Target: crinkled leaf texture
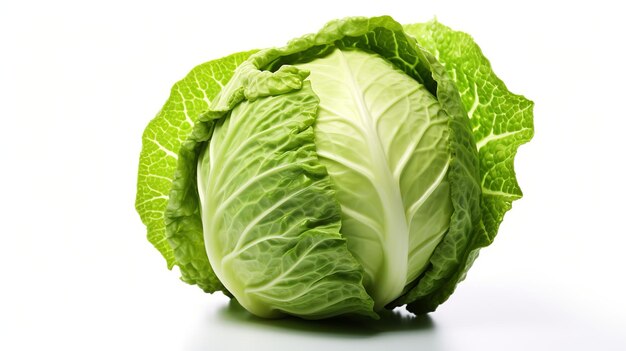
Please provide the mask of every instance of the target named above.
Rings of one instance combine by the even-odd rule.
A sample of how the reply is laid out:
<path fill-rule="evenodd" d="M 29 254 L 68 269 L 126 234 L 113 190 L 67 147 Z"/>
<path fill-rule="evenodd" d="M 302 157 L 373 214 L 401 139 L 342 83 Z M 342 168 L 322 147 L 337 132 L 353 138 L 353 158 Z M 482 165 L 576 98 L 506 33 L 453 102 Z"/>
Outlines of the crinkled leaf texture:
<path fill-rule="evenodd" d="M 227 288 L 245 308 L 262 317 L 277 317 L 284 313 L 315 319 L 341 314 L 358 313 L 373 316 L 371 300 L 361 285 L 362 275 L 359 265 L 349 253 L 344 238 L 340 235 L 341 217 L 333 188 L 325 168 L 320 164 L 316 156 L 313 128 L 319 101 L 306 81 L 302 88 L 283 94 L 240 103 L 224 118 L 217 121 L 211 138 L 201 152 L 197 172 L 207 253 L 215 271 Z"/>
<path fill-rule="evenodd" d="M 312 320 L 350 313 L 377 318 L 374 310 L 404 305 L 417 314 L 431 311 L 448 298 L 471 264 L 479 248 L 490 244 L 511 201 L 522 196 L 513 173 L 512 159 L 518 146 L 532 137 L 532 103 L 505 90 L 470 37 L 434 22 L 403 27 L 387 16 L 372 18 L 351 18 L 329 22 L 320 32 L 293 40 L 285 47 L 237 54 L 199 66 L 175 86 L 166 105 L 146 129 L 140 164 L 137 208 L 148 229 L 148 236 L 170 265 L 179 265 L 183 280 L 211 293 L 220 290 L 235 298 L 251 312 L 268 318 L 288 314 Z M 382 209 L 378 223 L 374 212 L 362 207 L 357 211 L 345 206 L 353 191 L 368 181 L 342 183 L 340 174 L 376 164 L 376 158 L 357 160 L 348 151 L 349 142 L 330 145 L 336 153 L 324 146 L 323 124 L 334 118 L 324 101 L 331 95 L 318 91 L 315 69 L 316 60 L 350 52 L 368 53 L 381 59 L 362 57 L 364 65 L 387 66 L 405 75 L 410 92 L 396 94 L 405 99 L 424 102 L 421 122 L 387 117 L 386 112 L 400 106 L 396 103 L 371 107 L 368 102 L 383 101 L 385 89 L 376 88 L 372 76 L 356 84 L 376 92 L 362 102 L 377 121 L 373 130 L 380 145 L 378 152 L 355 138 L 353 146 L 370 148 L 363 155 L 378 155 L 389 162 L 386 176 L 397 189 L 370 181 L 376 194 L 399 191 L 393 199 L 400 204 L 385 212 L 383 196 L 362 199 Z M 430 221 L 431 233 L 411 224 L 414 217 L 422 220 L 439 216 L 450 218 Z M 359 247 L 377 237 L 377 261 Z M 424 164 L 413 160 L 415 154 L 427 149 L 434 153 Z M 385 231 L 403 233 L 398 241 L 383 240 Z M 420 133 L 425 142 L 411 140 L 408 130 Z M 370 230 L 361 242 L 351 234 Z M 394 217 L 405 221 L 405 228 L 395 226 Z M 384 139 L 387 132 L 396 133 L 398 140 Z M 375 286 L 380 278 L 393 289 Z M 440 203 L 435 211 L 428 201 Z M 368 131 L 355 123 L 355 131 Z M 362 60 L 356 56 L 344 62 Z"/>
<path fill-rule="evenodd" d="M 184 282 L 197 285 L 206 291 L 214 291 L 224 289 L 213 273 L 206 255 L 202 233 L 194 229 L 201 229 L 201 223 L 190 221 L 185 224 L 190 228 L 182 240 L 175 237 L 167 239 L 166 235 L 165 212 L 169 199 L 175 173 L 178 166 L 179 152 L 181 145 L 188 137 L 197 121 L 198 116 L 207 109 L 211 102 L 231 78 L 236 68 L 257 50 L 233 54 L 223 58 L 205 63 L 196 67 L 183 79 L 174 85 L 169 98 L 161 110 L 145 129 L 143 136 L 143 147 L 140 155 L 136 201 L 136 208 L 148 231 L 148 239 L 164 257 L 169 268 L 178 265 Z M 191 197 L 188 206 L 193 212 L 195 198 Z"/>
<path fill-rule="evenodd" d="M 463 251 L 448 250 L 443 246 L 431 258 L 434 266 L 445 267 L 444 271 L 436 269 L 424 275 L 411 293 L 399 300 L 399 303 L 409 303 L 408 309 L 416 313 L 424 313 L 433 311 L 453 293 L 456 286 L 465 276 L 478 254 L 479 249 L 492 243 L 505 213 L 510 209 L 513 201 L 522 197 L 522 193 L 515 176 L 513 161 L 519 146 L 531 140 L 534 133 L 533 120 L 533 102 L 520 95 L 511 93 L 493 71 L 489 62 L 469 34 L 453 30 L 434 20 L 428 23 L 407 25 L 403 28 L 411 35 L 443 65 L 460 93 L 463 104 L 471 123 L 472 133 L 479 153 L 481 198 L 480 204 L 481 222 L 474 227 L 470 242 Z"/>

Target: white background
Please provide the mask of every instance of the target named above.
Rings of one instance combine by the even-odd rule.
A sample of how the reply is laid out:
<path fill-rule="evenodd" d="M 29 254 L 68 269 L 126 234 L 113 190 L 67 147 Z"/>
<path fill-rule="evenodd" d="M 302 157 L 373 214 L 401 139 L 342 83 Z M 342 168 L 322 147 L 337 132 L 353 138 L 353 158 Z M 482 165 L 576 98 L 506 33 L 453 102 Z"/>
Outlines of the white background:
<path fill-rule="evenodd" d="M 57 1 L 2 2 L 0 6 L 0 278 L 0 350 L 274 350 L 397 349 L 434 350 L 626 350 L 626 297 L 625 163 L 625 61 L 623 11 L 607 1 L 579 2 L 520 1 L 507 2 L 397 1 L 219 1 L 73 2 Z M 435 16 L 445 24 L 472 34 L 509 88 L 535 101 L 535 139 L 520 149 L 515 165 L 525 195 L 506 217 L 495 244 L 485 250 L 453 297 L 430 317 L 416 320 L 392 318 L 380 323 L 305 323 L 294 321 L 260 321 L 231 306 L 223 296 L 203 294 L 199 289 L 180 282 L 145 238 L 145 229 L 134 210 L 136 172 L 143 129 L 168 97 L 170 87 L 195 65 L 237 51 L 284 44 L 288 39 L 319 29 L 327 20 L 352 15 L 390 14 L 403 23 L 423 22 Z"/>

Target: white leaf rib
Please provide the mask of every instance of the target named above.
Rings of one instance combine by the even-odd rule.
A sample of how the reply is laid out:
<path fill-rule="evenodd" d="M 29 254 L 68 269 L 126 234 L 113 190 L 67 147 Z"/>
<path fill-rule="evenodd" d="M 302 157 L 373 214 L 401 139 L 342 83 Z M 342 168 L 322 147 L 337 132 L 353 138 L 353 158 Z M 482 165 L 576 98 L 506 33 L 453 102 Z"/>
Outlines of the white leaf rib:
<path fill-rule="evenodd" d="M 183 111 L 182 111 L 188 124 L 192 127 L 194 126 L 194 122 L 193 121 L 189 116 L 189 114 L 185 103 L 186 99 L 182 92 L 180 88 L 180 86 L 178 86 L 177 89 L 177 91 L 180 97 L 182 106 L 183 106 Z"/>
<path fill-rule="evenodd" d="M 522 132 L 527 130 L 527 128 L 522 128 L 522 129 L 515 131 L 511 132 L 507 132 L 498 134 L 494 134 L 493 131 L 491 133 L 480 140 L 476 142 L 477 149 L 479 150 L 490 142 L 496 140 L 503 139 L 510 136 L 521 133 Z"/>
<path fill-rule="evenodd" d="M 157 179 L 165 180 L 169 182 L 172 182 L 172 178 L 152 173 L 147 173 L 149 174 L 142 174 L 142 176 L 144 176 Z"/>
<path fill-rule="evenodd" d="M 434 240 L 439 240 L 444 233 L 449 229 L 449 225 L 444 228 L 439 232 L 425 240 L 421 242 L 413 248 L 411 250 L 409 253 L 409 257 L 413 257 L 414 256 L 416 252 L 423 250 L 426 246 L 431 244 Z"/>
<path fill-rule="evenodd" d="M 273 125 L 269 128 L 265 129 L 246 137 L 244 141 L 238 144 L 236 149 L 232 150 L 229 150 L 225 159 L 220 162 L 224 165 L 226 165 L 219 173 L 213 183 L 219 183 L 223 182 L 223 178 L 227 176 L 232 178 L 232 173 L 228 172 L 230 165 L 234 165 L 233 159 L 237 156 L 242 156 L 243 150 L 248 150 L 249 153 L 254 153 L 254 149 L 249 147 L 250 143 L 257 142 L 261 136 L 269 134 L 275 131 L 292 123 L 289 119 L 283 123 Z M 231 134 L 231 127 L 229 122 L 226 138 L 233 138 L 240 126 L 232 126 L 233 130 Z M 249 158 L 250 160 L 245 167 L 256 162 L 256 159 Z M 228 188 L 228 184 L 222 188 L 224 189 Z M 236 164 L 240 167 L 245 165 Z M 230 144 L 226 144 L 227 147 Z M 224 144 L 222 144 L 223 148 Z"/>
<path fill-rule="evenodd" d="M 398 280 L 394 275 L 405 277 L 408 268 L 406 259 L 408 251 L 409 232 L 407 220 L 404 213 L 404 206 L 398 183 L 394 178 L 392 170 L 388 167 L 389 163 L 383 144 L 370 111 L 366 103 L 365 90 L 356 79 L 359 71 L 363 68 L 364 61 L 353 71 L 349 64 L 346 56 L 339 50 L 340 64 L 343 68 L 346 85 L 355 105 L 360 122 L 366 132 L 367 143 L 373 169 L 380 171 L 371 177 L 372 182 L 380 200 L 385 226 L 385 230 L 380 234 L 390 236 L 383 247 L 387 258 L 385 266 L 385 270 L 382 274 L 383 278 L 373 292 L 377 305 L 385 304 L 391 301 L 391 295 L 399 294 L 404 286 L 404 278 Z"/>
<path fill-rule="evenodd" d="M 178 159 L 178 155 L 172 151 L 163 146 L 158 140 L 154 139 L 146 139 L 151 142 L 157 146 L 159 150 L 163 151 L 166 155 L 173 158 L 177 160 Z"/>
<path fill-rule="evenodd" d="M 266 290 L 272 287 L 294 270 L 301 262 L 310 257 L 310 253 L 321 243 L 330 239 L 324 239 L 317 242 L 306 250 L 307 251 L 300 255 L 296 261 L 286 270 L 268 282 L 258 287 L 253 288 L 249 289 L 246 289 L 246 293 L 254 293 L 258 291 Z"/>
<path fill-rule="evenodd" d="M 275 174 L 287 169 L 300 167 L 300 164 L 292 164 L 288 163 L 267 170 L 250 178 L 244 183 L 240 186 L 221 202 L 215 211 L 215 217 L 220 218 L 223 212 L 229 204 L 254 183 L 259 182 L 264 178 L 268 177 Z M 311 157 L 301 160 L 302 163 L 304 163 L 315 160 L 315 158 Z"/>
<path fill-rule="evenodd" d="M 323 276 L 319 279 L 311 282 L 307 288 L 302 289 L 299 293 L 295 295 L 291 295 L 287 298 L 278 298 L 267 293 L 260 291 L 256 291 L 255 294 L 260 297 L 261 297 L 275 301 L 279 301 L 282 303 L 286 303 L 294 301 L 310 293 L 310 288 L 314 286 L 317 289 L 322 289 L 329 284 L 332 288 L 336 288 L 336 282 L 325 282 L 322 280 L 328 276 Z M 312 305 L 308 308 L 298 308 L 297 311 L 298 314 L 305 315 L 309 314 L 314 311 L 324 310 L 328 306 Z M 331 301 L 333 305 L 337 301 L 345 302 L 344 297 L 340 294 L 336 294 L 337 298 Z"/>
<path fill-rule="evenodd" d="M 424 141 L 424 137 L 430 128 L 439 124 L 446 124 L 448 120 L 442 119 L 435 121 L 429 120 L 429 125 L 422 129 L 420 135 L 416 137 L 409 147 L 405 151 L 398 162 L 394 169 L 393 174 L 396 179 L 400 179 L 405 168 L 414 153 L 421 149 L 417 147 Z"/>
<path fill-rule="evenodd" d="M 346 204 L 341 204 L 341 208 L 343 213 L 348 216 L 369 228 L 375 233 L 378 240 L 380 244 L 384 244 L 384 240 L 382 236 L 383 229 L 377 222 L 368 217 L 362 213 L 345 205 Z"/>
<path fill-rule="evenodd" d="M 437 177 L 434 183 L 432 183 L 429 187 L 419 199 L 410 206 L 407 212 L 407 219 L 408 217 L 411 223 L 415 215 L 419 209 L 434 192 L 444 180 L 448 170 L 450 162 L 450 160 L 448 160 Z"/>
<path fill-rule="evenodd" d="M 254 240 L 237 250 L 234 250 L 224 256 L 221 262 L 222 266 L 232 259 L 251 248 L 262 243 L 263 242 L 275 239 L 281 239 L 288 240 L 290 239 L 286 234 L 291 231 L 286 231 L 284 234 L 278 235 L 265 236 L 258 239 Z M 300 222 L 296 226 L 292 226 L 292 229 L 300 225 Z"/>
<path fill-rule="evenodd" d="M 392 173 L 394 178 L 399 181 L 401 175 L 416 149 L 418 144 L 420 143 L 428 128 L 424 128 L 421 132 L 418 138 L 415 138 L 403 153 L 398 162 Z"/>
<path fill-rule="evenodd" d="M 135 204 L 136 207 L 141 206 L 147 203 L 155 201 L 164 199 L 167 200 L 169 199 L 169 196 L 164 195 L 160 195 L 158 196 L 153 196 L 149 198 L 145 199 L 145 200 Z"/>
<path fill-rule="evenodd" d="M 473 115 L 480 103 L 478 92 L 478 88 L 476 83 L 474 82 L 473 86 L 474 98 L 472 105 L 468 111 L 468 115 L 469 119 L 473 119 Z"/>
<path fill-rule="evenodd" d="M 345 124 L 351 127 L 356 131 L 363 137 L 365 137 L 366 133 L 362 126 L 356 123 L 351 119 L 346 117 L 340 112 L 334 109 L 327 106 L 320 106 L 320 109 L 324 110 L 329 112 L 329 116 L 323 116 L 325 122 L 340 122 Z"/>
<path fill-rule="evenodd" d="M 517 194 L 508 193 L 503 191 L 493 190 L 486 188 L 482 187 L 482 194 L 485 195 L 491 196 L 506 197 L 517 199 L 521 198 L 521 195 Z"/>
<path fill-rule="evenodd" d="M 375 124 L 378 125 L 380 118 L 388 112 L 390 108 L 394 106 L 401 100 L 406 98 L 411 94 L 416 93 L 419 89 L 420 88 L 416 85 L 415 87 L 410 90 L 405 91 L 405 93 L 397 95 L 394 99 L 390 100 L 389 101 L 382 110 L 378 111 L 377 110 L 377 115 L 375 118 Z"/>
<path fill-rule="evenodd" d="M 233 250 L 240 250 L 244 243 L 248 235 L 256 225 L 275 210 L 281 206 L 288 201 L 301 194 L 309 190 L 309 187 L 307 186 L 296 191 L 281 199 L 255 217 L 244 229 L 241 233 Z"/>
<path fill-rule="evenodd" d="M 347 159 L 340 155 L 327 152 L 323 150 L 318 150 L 318 156 L 332 161 L 345 166 L 350 169 L 353 170 L 364 177 L 375 186 L 376 184 L 373 174 L 367 169 L 365 167 Z"/>

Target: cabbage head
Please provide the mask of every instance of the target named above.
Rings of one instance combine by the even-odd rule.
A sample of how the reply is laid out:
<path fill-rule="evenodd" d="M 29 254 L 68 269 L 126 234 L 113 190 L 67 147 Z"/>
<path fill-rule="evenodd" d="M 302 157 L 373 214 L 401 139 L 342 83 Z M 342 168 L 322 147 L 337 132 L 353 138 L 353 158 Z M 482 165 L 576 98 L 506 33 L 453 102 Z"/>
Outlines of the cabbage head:
<path fill-rule="evenodd" d="M 505 213 L 522 194 L 515 177 L 512 163 L 518 147 L 533 136 L 532 101 L 511 93 L 493 73 L 488 62 L 470 36 L 435 22 L 402 26 L 389 17 L 335 19 L 318 32 L 292 40 L 284 47 L 238 53 L 200 65 L 174 86 L 169 100 L 144 131 L 140 162 L 136 207 L 148 230 L 148 238 L 165 258 L 169 267 L 178 266 L 183 280 L 208 292 L 222 291 L 257 316 L 272 318 L 291 315 L 312 320 L 340 315 L 359 315 L 377 318 L 379 310 L 405 305 L 409 311 L 419 314 L 433 311 L 450 296 L 476 257 L 479 249 L 492 243 Z"/>

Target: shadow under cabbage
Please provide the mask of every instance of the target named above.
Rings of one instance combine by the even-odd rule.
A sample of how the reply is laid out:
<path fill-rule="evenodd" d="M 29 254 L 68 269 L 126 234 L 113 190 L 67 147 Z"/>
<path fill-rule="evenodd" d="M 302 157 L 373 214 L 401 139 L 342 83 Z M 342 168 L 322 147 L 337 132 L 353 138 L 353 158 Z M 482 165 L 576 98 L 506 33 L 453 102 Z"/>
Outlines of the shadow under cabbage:
<path fill-rule="evenodd" d="M 415 331 L 429 331 L 435 328 L 433 321 L 428 315 L 416 316 L 402 308 L 397 308 L 393 310 L 383 310 L 378 314 L 382 317 L 378 320 L 356 317 L 338 317 L 321 320 L 306 320 L 289 316 L 278 319 L 264 319 L 253 315 L 243 308 L 236 300 L 232 299 L 227 305 L 219 310 L 219 316 L 225 320 L 235 321 L 265 328 L 278 328 L 295 331 L 346 336 L 366 336 L 389 332 Z"/>

